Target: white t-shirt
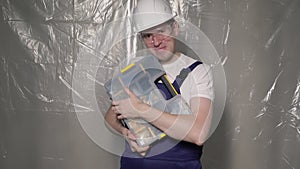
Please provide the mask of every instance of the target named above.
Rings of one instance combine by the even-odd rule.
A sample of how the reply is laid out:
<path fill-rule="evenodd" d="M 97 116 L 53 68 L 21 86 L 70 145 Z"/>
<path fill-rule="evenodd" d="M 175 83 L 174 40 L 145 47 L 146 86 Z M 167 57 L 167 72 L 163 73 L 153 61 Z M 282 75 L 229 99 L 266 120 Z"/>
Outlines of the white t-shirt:
<path fill-rule="evenodd" d="M 185 101 L 189 104 L 190 99 L 194 97 L 202 97 L 207 98 L 213 101 L 214 97 L 213 82 L 211 70 L 211 67 L 203 63 L 203 64 L 198 65 L 193 71 L 189 73 L 187 77 L 183 83 L 180 88 L 181 95 Z M 175 62 L 168 64 L 163 65 L 163 66 L 170 81 L 173 82 L 177 76 L 183 68 L 186 68 L 195 62 L 196 60 L 187 56 L 183 54 L 180 55 L 180 56 Z"/>

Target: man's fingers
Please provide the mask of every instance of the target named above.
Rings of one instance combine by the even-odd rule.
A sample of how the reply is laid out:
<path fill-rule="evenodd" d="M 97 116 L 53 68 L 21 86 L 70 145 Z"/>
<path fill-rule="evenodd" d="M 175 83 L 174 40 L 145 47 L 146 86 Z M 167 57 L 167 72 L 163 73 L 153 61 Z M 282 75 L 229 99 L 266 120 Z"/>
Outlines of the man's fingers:
<path fill-rule="evenodd" d="M 144 155 L 145 157 L 147 150 L 148 152 L 149 146 L 145 147 L 138 147 L 136 148 L 136 152 L 140 153 L 143 157 Z"/>
<path fill-rule="evenodd" d="M 135 142 L 131 140 L 129 140 L 130 148 L 132 152 L 136 152 L 136 148 L 134 146 Z"/>
<path fill-rule="evenodd" d="M 140 147 L 136 142 L 132 141 L 131 147 L 133 148 L 135 152 L 142 153 L 144 153 L 148 151 L 149 147 L 150 146 Z"/>
<path fill-rule="evenodd" d="M 113 105 L 111 109 L 115 112 L 116 112 L 116 107 L 114 106 Z"/>
<path fill-rule="evenodd" d="M 120 120 L 127 118 L 121 114 L 117 113 L 117 119 Z"/>
<path fill-rule="evenodd" d="M 112 101 L 111 105 L 112 103 L 112 106 L 118 106 L 119 104 L 119 102 L 117 101 Z"/>
<path fill-rule="evenodd" d="M 148 146 L 142 147 L 137 144 L 135 140 L 136 140 L 136 138 L 134 134 L 129 130 L 126 130 L 126 134 L 125 134 L 127 138 L 126 139 L 128 142 L 130 146 L 132 152 L 136 152 L 140 154 L 141 156 L 145 156 L 147 151 L 149 150 L 150 146 Z"/>
<path fill-rule="evenodd" d="M 117 107 L 118 106 L 112 106 L 112 110 L 115 114 L 119 115 L 117 114 L 120 114 L 120 112 Z"/>
<path fill-rule="evenodd" d="M 129 130 L 128 131 L 128 135 L 127 135 L 129 139 L 134 140 L 136 140 L 136 136 Z"/>

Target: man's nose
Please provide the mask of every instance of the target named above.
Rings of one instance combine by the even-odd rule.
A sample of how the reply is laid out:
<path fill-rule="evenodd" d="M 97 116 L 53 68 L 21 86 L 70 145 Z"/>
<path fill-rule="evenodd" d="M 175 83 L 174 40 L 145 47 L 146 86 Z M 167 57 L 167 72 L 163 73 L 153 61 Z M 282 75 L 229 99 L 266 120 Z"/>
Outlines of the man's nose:
<path fill-rule="evenodd" d="M 159 47 L 162 42 L 162 40 L 155 35 L 155 36 L 152 37 L 152 42 L 154 46 L 155 47 Z"/>

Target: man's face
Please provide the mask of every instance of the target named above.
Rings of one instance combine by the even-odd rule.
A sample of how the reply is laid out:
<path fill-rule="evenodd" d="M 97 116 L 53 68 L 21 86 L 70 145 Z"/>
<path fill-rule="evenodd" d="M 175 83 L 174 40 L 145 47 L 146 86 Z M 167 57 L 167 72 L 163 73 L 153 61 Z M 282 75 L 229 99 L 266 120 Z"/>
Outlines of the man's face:
<path fill-rule="evenodd" d="M 165 23 L 155 27 L 142 32 L 141 31 L 141 36 L 146 46 L 150 51 L 151 53 L 157 57 L 159 61 L 163 64 L 171 63 L 175 59 L 174 55 L 175 49 L 175 40 L 173 36 L 176 36 L 178 33 L 178 26 L 176 22 L 171 22 L 173 23 Z"/>

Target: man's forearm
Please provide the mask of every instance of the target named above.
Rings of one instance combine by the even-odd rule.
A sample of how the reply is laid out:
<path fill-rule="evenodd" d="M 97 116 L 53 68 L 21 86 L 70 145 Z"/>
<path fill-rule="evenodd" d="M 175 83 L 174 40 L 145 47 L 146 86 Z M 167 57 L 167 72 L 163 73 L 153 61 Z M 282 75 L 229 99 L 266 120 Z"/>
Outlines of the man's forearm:
<path fill-rule="evenodd" d="M 179 140 L 183 140 L 191 142 L 194 142 L 192 138 L 189 135 L 193 125 L 192 121 L 196 120 L 195 119 L 194 115 L 176 115 L 165 112 L 162 112 L 156 109 L 152 109 L 149 113 L 145 114 L 143 118 L 151 123 L 160 129 L 164 132 L 171 137 Z"/>
<path fill-rule="evenodd" d="M 202 105 L 197 104 L 198 109 L 192 108 L 193 112 L 192 114 L 184 115 L 183 114 L 179 115 L 172 114 L 165 112 L 159 110 L 152 107 L 147 113 L 141 114 L 143 118 L 147 121 L 151 123 L 163 131 L 169 136 L 179 140 L 183 140 L 194 143 L 201 146 L 206 139 L 207 127 L 209 130 L 210 122 L 210 116 L 208 115 L 210 111 L 211 102 L 207 99 L 202 99 Z M 193 107 L 196 104 L 192 103 Z"/>
<path fill-rule="evenodd" d="M 122 129 L 123 131 L 124 127 L 121 123 L 119 119 L 117 119 L 117 115 L 113 112 L 112 107 L 110 107 L 105 116 L 106 125 L 112 130 L 121 134 L 122 134 Z"/>

